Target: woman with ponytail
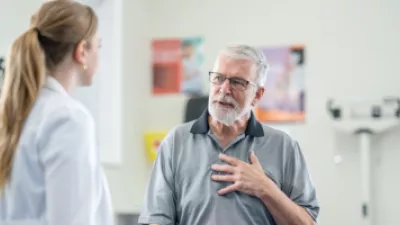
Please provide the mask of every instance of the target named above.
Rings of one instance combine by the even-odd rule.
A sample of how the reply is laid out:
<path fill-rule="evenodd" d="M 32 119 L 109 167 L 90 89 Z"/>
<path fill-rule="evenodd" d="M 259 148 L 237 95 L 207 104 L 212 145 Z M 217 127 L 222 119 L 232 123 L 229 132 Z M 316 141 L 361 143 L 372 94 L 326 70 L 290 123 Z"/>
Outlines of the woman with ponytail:
<path fill-rule="evenodd" d="M 97 35 L 98 20 L 93 10 L 89 7 L 73 1 L 54 0 L 45 2 L 31 20 L 31 28 L 15 40 L 6 59 L 5 78 L 0 97 L 0 224 L 69 225 L 112 225 L 112 214 L 109 193 L 105 177 L 100 165 L 96 148 L 94 123 L 91 115 L 84 107 L 70 96 L 70 92 L 77 86 L 90 86 L 97 66 L 99 42 Z"/>

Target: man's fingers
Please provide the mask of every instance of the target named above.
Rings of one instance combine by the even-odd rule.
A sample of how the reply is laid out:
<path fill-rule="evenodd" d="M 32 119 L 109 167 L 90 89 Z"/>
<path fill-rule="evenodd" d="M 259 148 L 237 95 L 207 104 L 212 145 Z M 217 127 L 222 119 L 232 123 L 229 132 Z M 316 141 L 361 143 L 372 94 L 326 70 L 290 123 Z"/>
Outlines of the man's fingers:
<path fill-rule="evenodd" d="M 236 191 L 238 186 L 236 185 L 238 184 L 233 184 L 231 185 L 230 185 L 222 189 L 218 190 L 218 194 L 220 195 L 224 195 L 229 193 L 232 192 Z"/>
<path fill-rule="evenodd" d="M 254 152 L 255 151 L 251 151 L 250 154 L 250 163 L 253 164 L 257 165 L 261 165 L 257 157 Z"/>
<path fill-rule="evenodd" d="M 234 167 L 230 166 L 232 165 L 222 164 L 213 164 L 211 167 L 212 170 L 220 172 L 233 173 L 234 173 Z"/>
<path fill-rule="evenodd" d="M 212 180 L 216 181 L 225 182 L 232 182 L 232 183 L 236 181 L 235 177 L 233 176 L 235 175 L 229 174 L 214 174 L 211 176 Z"/>

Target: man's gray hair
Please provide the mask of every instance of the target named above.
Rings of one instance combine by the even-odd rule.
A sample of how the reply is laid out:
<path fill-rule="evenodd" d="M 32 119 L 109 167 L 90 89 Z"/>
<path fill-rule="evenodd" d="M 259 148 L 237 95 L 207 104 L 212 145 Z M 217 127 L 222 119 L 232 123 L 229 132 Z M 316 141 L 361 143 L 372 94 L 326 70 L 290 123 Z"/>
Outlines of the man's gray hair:
<path fill-rule="evenodd" d="M 229 57 L 241 59 L 246 59 L 254 62 L 257 68 L 257 79 L 256 83 L 260 86 L 264 86 L 265 83 L 267 78 L 267 73 L 269 68 L 267 60 L 264 54 L 261 50 L 251 46 L 243 44 L 229 44 L 219 53 L 221 53 Z"/>

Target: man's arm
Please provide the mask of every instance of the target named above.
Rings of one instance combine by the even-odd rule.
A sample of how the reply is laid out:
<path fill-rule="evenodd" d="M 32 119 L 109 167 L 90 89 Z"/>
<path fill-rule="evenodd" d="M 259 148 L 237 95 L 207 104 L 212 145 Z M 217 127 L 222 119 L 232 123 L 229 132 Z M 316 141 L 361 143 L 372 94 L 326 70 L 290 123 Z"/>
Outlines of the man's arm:
<path fill-rule="evenodd" d="M 262 200 L 272 215 L 279 225 L 310 225 L 316 223 L 319 210 L 319 206 L 316 198 L 316 194 L 314 186 L 310 178 L 304 158 L 297 144 L 290 143 L 288 149 L 284 149 L 288 157 L 285 163 L 285 171 L 283 171 L 283 193 L 268 176 L 266 176 L 262 166 L 256 156 L 254 152 L 250 152 L 250 164 L 225 154 L 220 154 L 219 158 L 228 163 L 224 165 L 218 164 L 213 164 L 211 168 L 216 171 L 225 172 L 225 175 L 215 174 L 211 176 L 212 180 L 220 182 L 231 182 L 232 184 L 222 189 L 218 190 L 218 194 L 223 195 L 235 191 L 240 191 L 256 197 Z"/>
<path fill-rule="evenodd" d="M 261 190 L 260 198 L 268 208 L 279 225 L 312 225 L 316 224 L 318 213 L 319 215 L 319 206 L 317 201 L 315 188 L 313 183 L 311 180 L 304 157 L 297 142 L 293 142 L 293 151 L 288 151 L 291 153 L 287 162 L 284 177 L 283 191 L 278 188 L 270 179 L 265 180 L 265 189 Z"/>
<path fill-rule="evenodd" d="M 276 221 L 278 225 L 312 225 L 317 224 L 312 218 L 305 208 L 296 204 L 290 199 L 274 184 L 265 184 L 265 190 L 260 197 L 264 204 L 266 205 Z"/>
<path fill-rule="evenodd" d="M 152 169 L 145 196 L 142 208 L 138 222 L 139 224 L 160 225 L 175 224 L 175 214 L 176 214 L 173 173 L 172 164 L 172 153 L 174 132 L 170 132 L 161 143 L 157 152 L 157 156 Z"/>

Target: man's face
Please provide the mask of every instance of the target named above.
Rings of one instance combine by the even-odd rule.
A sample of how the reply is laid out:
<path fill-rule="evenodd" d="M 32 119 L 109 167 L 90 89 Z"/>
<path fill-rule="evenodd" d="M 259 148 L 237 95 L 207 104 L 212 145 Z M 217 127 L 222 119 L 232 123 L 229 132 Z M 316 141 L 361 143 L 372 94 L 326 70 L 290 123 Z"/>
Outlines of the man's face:
<path fill-rule="evenodd" d="M 244 90 L 236 88 L 229 83 L 231 82 L 227 79 L 220 85 L 212 83 L 210 85 L 209 108 L 211 116 L 228 126 L 232 125 L 236 120 L 250 112 L 252 108 L 262 96 L 264 89 L 256 86 L 249 82 Z M 256 83 L 257 74 L 256 73 L 256 66 L 252 61 L 244 59 L 235 59 L 221 54 L 218 58 L 213 71 L 211 71 L 225 76 L 228 78 L 237 78 Z"/>

